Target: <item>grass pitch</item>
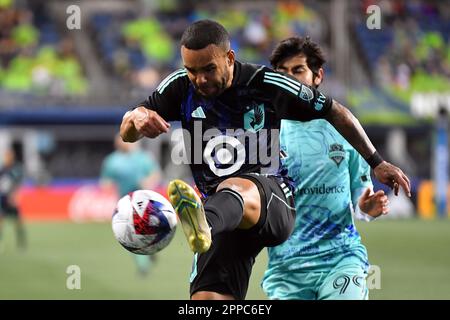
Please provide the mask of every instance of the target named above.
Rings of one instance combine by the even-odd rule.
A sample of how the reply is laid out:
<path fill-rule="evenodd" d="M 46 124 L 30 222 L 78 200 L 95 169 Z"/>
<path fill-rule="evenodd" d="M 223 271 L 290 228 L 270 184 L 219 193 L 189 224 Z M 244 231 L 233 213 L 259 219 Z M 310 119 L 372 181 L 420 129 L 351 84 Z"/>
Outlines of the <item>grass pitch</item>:
<path fill-rule="evenodd" d="M 15 246 L 13 226 L 7 222 L 3 235 L 4 241 L 0 257 L 0 299 L 189 299 L 189 278 L 192 258 L 180 226 L 170 245 L 158 255 L 158 259 L 146 278 L 138 275 L 132 256 L 115 241 L 109 224 L 101 223 L 84 224 L 66 223 L 31 223 L 26 225 L 29 246 L 25 252 L 18 251 Z M 381 275 L 381 289 L 371 289 L 370 299 L 450 299 L 450 220 L 425 221 L 412 219 L 413 220 L 385 220 L 368 223 L 358 223 L 357 227 L 368 250 L 370 263 L 380 267 Z M 247 299 L 266 299 L 259 285 L 268 258 L 264 250 L 259 256 L 253 272 Z M 67 282 L 71 275 L 66 272 L 71 265 L 79 266 L 81 273 L 81 289 L 67 289 Z"/>

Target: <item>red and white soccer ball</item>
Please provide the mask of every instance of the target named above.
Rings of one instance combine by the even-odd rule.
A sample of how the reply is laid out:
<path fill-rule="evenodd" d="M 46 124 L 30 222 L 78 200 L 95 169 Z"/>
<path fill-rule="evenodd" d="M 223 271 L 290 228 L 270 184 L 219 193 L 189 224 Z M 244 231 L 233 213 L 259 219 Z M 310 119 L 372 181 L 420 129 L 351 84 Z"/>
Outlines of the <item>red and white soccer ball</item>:
<path fill-rule="evenodd" d="M 175 233 L 177 222 L 177 216 L 170 202 L 159 193 L 149 190 L 138 190 L 128 194 L 119 200 L 115 211 L 112 218 L 112 227 L 114 235 L 118 242 L 126 249 L 132 253 L 146 255 L 153 254 L 165 248 L 171 241 Z"/>

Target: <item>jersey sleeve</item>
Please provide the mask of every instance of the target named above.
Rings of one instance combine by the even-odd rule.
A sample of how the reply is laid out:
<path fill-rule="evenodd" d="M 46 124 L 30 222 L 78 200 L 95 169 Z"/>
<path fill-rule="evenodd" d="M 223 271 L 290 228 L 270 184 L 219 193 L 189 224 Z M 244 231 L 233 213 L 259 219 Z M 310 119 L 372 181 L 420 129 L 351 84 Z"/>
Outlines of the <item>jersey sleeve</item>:
<path fill-rule="evenodd" d="M 332 99 L 328 97 L 316 89 L 303 84 L 294 78 L 286 74 L 273 71 L 271 68 L 264 67 L 255 78 L 256 85 L 260 87 L 263 92 L 267 93 L 272 100 L 276 113 L 280 119 L 286 119 L 303 121 L 324 118 L 330 109 L 332 104 Z"/>
<path fill-rule="evenodd" d="M 350 183 L 352 201 L 354 209 L 357 208 L 358 204 L 359 197 L 363 194 L 364 190 L 369 187 L 373 188 L 373 186 L 370 174 L 370 168 L 366 161 L 362 157 L 355 149 L 351 148 L 349 165 Z"/>
<path fill-rule="evenodd" d="M 152 94 L 148 98 L 135 106 L 144 106 L 149 109 L 156 111 L 165 121 L 177 121 L 181 120 L 181 106 L 188 84 L 187 72 L 183 69 L 179 69 L 168 76 L 163 80 Z"/>

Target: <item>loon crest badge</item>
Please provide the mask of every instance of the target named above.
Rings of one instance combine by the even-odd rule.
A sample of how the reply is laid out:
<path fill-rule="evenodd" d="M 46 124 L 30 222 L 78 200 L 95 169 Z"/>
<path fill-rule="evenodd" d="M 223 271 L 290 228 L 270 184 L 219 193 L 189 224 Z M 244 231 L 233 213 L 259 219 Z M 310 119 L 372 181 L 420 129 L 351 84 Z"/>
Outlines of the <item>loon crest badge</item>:
<path fill-rule="evenodd" d="M 265 117 L 265 115 L 264 104 L 260 104 L 255 106 L 249 111 L 244 115 L 244 129 L 254 132 L 256 132 L 260 130 L 260 129 L 264 127 Z"/>

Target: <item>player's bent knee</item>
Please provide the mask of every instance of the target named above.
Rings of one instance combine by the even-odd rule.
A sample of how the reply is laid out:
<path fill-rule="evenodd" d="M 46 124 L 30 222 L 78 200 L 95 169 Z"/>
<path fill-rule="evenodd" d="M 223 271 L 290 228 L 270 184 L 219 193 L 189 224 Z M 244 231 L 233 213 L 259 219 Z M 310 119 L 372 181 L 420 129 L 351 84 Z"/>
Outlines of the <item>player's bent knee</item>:
<path fill-rule="evenodd" d="M 216 191 L 226 188 L 231 189 L 240 194 L 243 200 L 244 204 L 244 218 L 249 218 L 253 220 L 256 218 L 256 222 L 259 217 L 261 205 L 261 202 L 258 188 L 253 182 L 247 179 L 239 178 L 228 178 L 219 184 Z"/>
<path fill-rule="evenodd" d="M 231 189 L 244 196 L 244 194 L 248 192 L 248 191 L 252 186 L 248 182 L 252 183 L 251 182 L 245 179 L 233 177 L 232 178 L 228 178 L 221 182 L 218 186 L 216 190 L 216 192 L 222 189 L 226 188 Z"/>

